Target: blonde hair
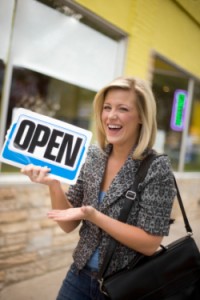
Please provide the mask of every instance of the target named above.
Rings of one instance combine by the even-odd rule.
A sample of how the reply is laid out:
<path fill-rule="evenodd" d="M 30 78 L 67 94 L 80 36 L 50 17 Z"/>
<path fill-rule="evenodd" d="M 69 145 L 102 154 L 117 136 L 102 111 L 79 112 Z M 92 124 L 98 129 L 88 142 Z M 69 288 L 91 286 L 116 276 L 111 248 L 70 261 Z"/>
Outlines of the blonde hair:
<path fill-rule="evenodd" d="M 141 119 L 141 126 L 139 134 L 138 142 L 134 151 L 133 156 L 134 159 L 141 159 L 143 155 L 145 150 L 153 147 L 155 140 L 157 130 L 156 115 L 156 104 L 155 99 L 150 86 L 146 81 L 138 78 L 132 77 L 121 77 L 116 79 L 106 86 L 99 91 L 95 96 L 93 105 L 96 119 L 96 128 L 97 140 L 101 149 L 104 150 L 107 144 L 106 137 L 103 127 L 101 116 L 105 97 L 107 93 L 110 89 L 122 89 L 132 91 L 134 96 L 135 96 L 138 112 Z"/>

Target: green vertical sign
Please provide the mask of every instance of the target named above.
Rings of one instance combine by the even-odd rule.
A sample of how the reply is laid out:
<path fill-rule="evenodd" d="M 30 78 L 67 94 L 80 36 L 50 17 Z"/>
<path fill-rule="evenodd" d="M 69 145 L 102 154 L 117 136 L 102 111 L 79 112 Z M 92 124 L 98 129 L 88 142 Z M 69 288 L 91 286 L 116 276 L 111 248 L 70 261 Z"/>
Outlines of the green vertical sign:
<path fill-rule="evenodd" d="M 173 105 L 172 109 L 171 122 L 170 124 L 172 129 L 176 131 L 182 131 L 184 128 L 186 111 L 188 95 L 187 91 L 183 90 L 176 90 L 174 96 Z"/>

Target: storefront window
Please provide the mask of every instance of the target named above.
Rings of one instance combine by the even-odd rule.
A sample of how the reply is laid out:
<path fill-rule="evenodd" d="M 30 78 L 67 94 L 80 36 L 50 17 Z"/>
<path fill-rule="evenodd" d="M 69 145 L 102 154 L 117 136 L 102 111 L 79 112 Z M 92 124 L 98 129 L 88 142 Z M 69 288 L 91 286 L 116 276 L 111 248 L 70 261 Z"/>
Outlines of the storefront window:
<path fill-rule="evenodd" d="M 91 124 L 90 125 L 91 119 L 92 103 L 95 93 L 96 92 L 50 77 L 27 69 L 14 67 L 10 95 L 6 130 L 8 130 L 10 126 L 16 108 L 23 108 L 45 115 L 55 118 L 80 127 L 90 130 Z M 15 170 L 6 164 L 2 164 L 2 171 Z"/>
<path fill-rule="evenodd" d="M 15 67 L 13 72 L 8 113 L 7 125 L 7 129 L 9 128 L 15 108 L 19 108 L 20 107 L 31 110 L 35 112 L 59 119 L 75 125 L 80 126 L 86 129 L 90 129 L 91 105 L 95 92 L 45 75 L 31 70 Z"/>
<path fill-rule="evenodd" d="M 200 85 L 196 83 L 192 101 L 192 106 L 191 119 L 189 125 L 189 130 L 186 141 L 187 141 L 186 145 L 182 145 L 183 133 L 185 129 L 185 124 L 186 120 L 183 120 L 184 124 L 179 128 L 173 125 L 171 116 L 177 114 L 177 110 L 173 112 L 174 108 L 173 104 L 179 92 L 186 96 L 188 91 L 189 76 L 177 68 L 158 57 L 155 57 L 154 72 L 152 85 L 154 93 L 156 97 L 157 105 L 157 112 L 158 132 L 156 144 L 156 148 L 161 152 L 166 152 L 169 156 L 174 170 L 179 171 L 181 147 L 186 147 L 184 162 L 184 171 L 200 171 L 200 125 L 199 121 L 200 107 Z M 181 113 L 181 118 L 182 116 L 183 110 Z M 181 107 L 177 108 L 181 110 Z"/>

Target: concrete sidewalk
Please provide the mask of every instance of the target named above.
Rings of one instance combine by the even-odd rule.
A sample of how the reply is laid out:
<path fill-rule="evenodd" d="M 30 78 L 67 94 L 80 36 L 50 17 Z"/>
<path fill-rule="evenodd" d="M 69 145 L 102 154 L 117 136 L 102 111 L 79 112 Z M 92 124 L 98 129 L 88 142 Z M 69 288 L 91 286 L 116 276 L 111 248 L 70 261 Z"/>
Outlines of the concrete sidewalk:
<path fill-rule="evenodd" d="M 36 277 L 26 281 L 12 285 L 4 289 L 0 295 L 0 299 L 3 300 L 55 300 L 56 298 L 57 293 L 60 286 L 68 268 L 68 265 L 67 267 L 57 271 L 51 272 L 50 273 L 43 276 Z"/>
<path fill-rule="evenodd" d="M 55 300 L 59 288 L 69 266 L 66 267 L 57 271 L 38 277 L 16 284 L 9 286 L 3 290 L 0 296 L 0 300 Z M 166 244 L 176 239 L 177 238 L 185 235 L 185 230 L 182 218 L 178 218 L 171 228 L 170 236 L 165 238 L 163 244 Z M 190 222 L 193 230 L 195 241 L 200 249 L 200 210 L 190 217 Z"/>

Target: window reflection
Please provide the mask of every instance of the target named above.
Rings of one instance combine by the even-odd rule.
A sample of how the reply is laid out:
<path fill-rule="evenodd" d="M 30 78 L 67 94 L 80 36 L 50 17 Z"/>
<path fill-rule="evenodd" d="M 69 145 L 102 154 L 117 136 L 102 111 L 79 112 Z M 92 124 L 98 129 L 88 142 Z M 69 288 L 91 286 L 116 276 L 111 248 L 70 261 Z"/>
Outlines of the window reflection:
<path fill-rule="evenodd" d="M 182 140 L 183 131 L 176 131 L 171 128 L 170 123 L 173 103 L 175 91 L 179 89 L 187 91 L 188 89 L 189 76 L 163 60 L 159 57 L 156 56 L 154 66 L 154 73 L 152 85 L 153 90 L 156 97 L 157 105 L 158 138 L 159 150 L 168 154 L 169 156 L 174 170 L 178 170 Z M 184 171 L 200 171 L 200 96 L 200 83 L 196 81 L 192 103 L 192 108 L 187 139 L 186 152 L 184 164 Z"/>
<path fill-rule="evenodd" d="M 173 75 L 170 70 L 170 77 L 168 72 L 165 74 L 155 74 L 153 81 L 153 90 L 156 97 L 157 105 L 157 115 L 158 129 L 158 133 L 163 136 L 163 143 L 161 151 L 166 152 L 169 156 L 174 170 L 177 170 L 179 163 L 180 151 L 181 149 L 182 131 L 175 131 L 171 129 L 170 123 L 173 103 L 175 91 L 179 89 L 187 90 L 188 85 L 188 81 L 186 78 Z"/>
<path fill-rule="evenodd" d="M 13 73 L 10 96 L 7 124 L 7 130 L 9 127 L 12 119 L 13 109 L 21 107 L 42 114 L 50 116 L 81 127 L 86 129 L 90 129 L 91 105 L 95 92 L 74 85 L 27 69 L 15 67 Z"/>

